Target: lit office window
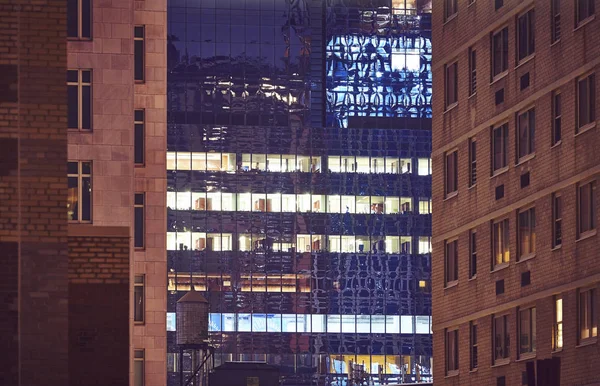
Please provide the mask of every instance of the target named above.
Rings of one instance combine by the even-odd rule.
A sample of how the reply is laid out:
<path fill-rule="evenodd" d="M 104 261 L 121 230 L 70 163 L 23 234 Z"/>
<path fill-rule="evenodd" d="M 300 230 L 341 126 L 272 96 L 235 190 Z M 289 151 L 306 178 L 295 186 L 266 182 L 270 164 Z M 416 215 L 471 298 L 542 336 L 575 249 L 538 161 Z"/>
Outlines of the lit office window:
<path fill-rule="evenodd" d="M 92 218 L 92 166 L 91 162 L 79 161 L 70 161 L 68 164 L 68 189 L 67 206 L 68 218 L 70 222 L 91 222 Z"/>

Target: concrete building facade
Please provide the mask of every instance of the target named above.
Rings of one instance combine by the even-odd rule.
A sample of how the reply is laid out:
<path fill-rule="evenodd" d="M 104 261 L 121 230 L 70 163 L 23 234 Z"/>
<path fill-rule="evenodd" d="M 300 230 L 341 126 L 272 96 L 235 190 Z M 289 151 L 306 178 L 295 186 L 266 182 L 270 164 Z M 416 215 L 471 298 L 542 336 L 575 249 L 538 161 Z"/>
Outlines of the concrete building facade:
<path fill-rule="evenodd" d="M 435 90 L 433 105 L 433 254 L 432 259 L 434 354 L 434 375 L 438 385 L 588 385 L 600 381 L 594 365 L 600 356 L 597 340 L 600 270 L 597 257 L 598 195 L 597 189 L 600 161 L 597 152 L 600 141 L 597 124 L 599 106 L 597 79 L 600 68 L 600 49 L 593 42 L 600 40 L 600 28 L 595 1 L 433 0 L 433 79 Z"/>

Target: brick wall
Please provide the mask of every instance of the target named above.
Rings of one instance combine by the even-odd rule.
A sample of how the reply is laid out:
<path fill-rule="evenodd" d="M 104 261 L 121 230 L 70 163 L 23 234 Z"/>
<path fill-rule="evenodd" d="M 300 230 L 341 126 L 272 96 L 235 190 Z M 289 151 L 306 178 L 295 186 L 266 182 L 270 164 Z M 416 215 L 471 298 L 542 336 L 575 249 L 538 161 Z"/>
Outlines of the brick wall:
<path fill-rule="evenodd" d="M 498 376 L 506 376 L 506 385 L 520 385 L 526 361 L 517 361 L 517 307 L 537 306 L 537 348 L 534 360 L 561 356 L 561 385 L 569 385 L 600 381 L 590 362 L 600 359 L 599 345 L 577 347 L 577 288 L 589 285 L 597 287 L 600 280 L 600 264 L 596 256 L 600 241 L 597 235 L 576 241 L 576 188 L 578 183 L 600 175 L 600 160 L 597 155 L 600 139 L 598 127 L 575 136 L 576 78 L 589 71 L 595 71 L 597 79 L 600 74 L 600 46 L 591 43 L 600 39 L 600 23 L 597 18 L 576 29 L 574 1 L 561 1 L 561 40 L 551 45 L 550 37 L 551 2 L 544 0 L 504 0 L 504 6 L 496 11 L 492 2 L 459 0 L 457 17 L 444 22 L 443 0 L 434 0 L 433 20 L 434 48 L 433 187 L 433 250 L 432 259 L 434 338 L 434 375 L 436 382 L 445 385 L 494 384 Z M 536 257 L 517 263 L 517 210 L 534 205 L 536 213 Z M 491 220 L 508 218 L 510 222 L 510 264 L 504 269 L 491 272 Z M 516 115 L 535 106 L 535 156 L 518 164 L 516 158 Z M 511 344 L 510 365 L 492 367 L 492 314 L 508 313 Z M 516 18 L 531 8 L 535 9 L 535 54 L 524 63 L 516 63 Z M 491 80 L 490 34 L 505 27 L 509 30 L 508 71 L 501 79 Z M 508 122 L 508 169 L 500 174 L 491 174 L 491 127 Z M 444 289 L 444 241 L 456 237 L 459 241 L 459 284 Z M 445 378 L 444 329 L 459 327 L 459 375 Z M 564 330 L 564 349 L 559 353 L 551 353 L 553 296 L 558 294 L 563 296 Z M 444 65 L 458 60 L 458 104 L 446 112 L 444 104 Z M 446 199 L 444 195 L 444 154 L 458 149 L 458 195 Z M 552 227 L 551 194 L 559 191 L 563 200 L 563 243 L 560 249 L 551 249 Z M 562 143 L 551 146 L 551 95 L 554 90 L 560 90 L 562 97 Z M 469 373 L 469 325 L 471 321 L 479 325 L 479 369 Z M 477 185 L 468 188 L 468 142 L 471 137 L 477 141 Z M 477 50 L 477 93 L 468 96 L 468 47 Z M 469 280 L 469 230 L 477 231 L 477 277 Z M 520 188 L 520 176 L 530 172 L 530 186 Z M 521 286 L 521 274 L 530 271 L 532 284 Z M 530 85 L 521 90 L 520 78 L 529 72 Z M 495 104 L 495 92 L 504 88 L 504 102 Z M 504 197 L 496 200 L 494 188 L 504 185 Z M 600 111 L 600 88 L 596 87 L 596 119 Z M 496 296 L 496 283 L 504 279 L 504 293 Z M 600 200 L 597 195 L 597 217 Z"/>
<path fill-rule="evenodd" d="M 105 236 L 69 236 L 69 373 L 71 385 L 120 385 L 125 386 L 129 384 L 129 275 L 129 237 Z"/>
<path fill-rule="evenodd" d="M 2 1 L 0 8 L 0 243 L 3 252 L 0 278 L 2 295 L 0 333 L 4 351 L 0 383 L 9 385 L 64 385 L 68 383 L 67 358 L 68 328 L 67 311 L 67 221 L 64 210 L 66 206 L 66 150 L 67 146 L 66 123 L 66 0 L 46 0 L 32 1 Z"/>

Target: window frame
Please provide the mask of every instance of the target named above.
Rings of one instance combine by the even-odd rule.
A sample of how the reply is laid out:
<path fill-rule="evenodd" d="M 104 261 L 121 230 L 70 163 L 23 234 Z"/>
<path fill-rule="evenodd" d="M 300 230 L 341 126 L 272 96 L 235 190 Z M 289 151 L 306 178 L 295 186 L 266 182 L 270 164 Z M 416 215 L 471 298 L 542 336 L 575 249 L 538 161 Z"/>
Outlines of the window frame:
<path fill-rule="evenodd" d="M 471 137 L 468 142 L 469 146 L 469 183 L 468 187 L 470 188 L 475 186 L 477 183 L 477 142 L 475 137 Z"/>
<path fill-rule="evenodd" d="M 596 287 L 587 287 L 578 289 L 577 294 L 577 341 L 579 345 L 584 344 L 589 341 L 593 342 L 597 339 L 598 319 L 597 310 Z M 589 320 L 586 321 L 590 323 L 589 328 L 589 337 L 583 338 L 582 336 L 584 329 L 582 325 L 582 295 L 587 293 L 585 300 L 586 305 L 590 307 L 588 311 L 589 315 Z"/>
<path fill-rule="evenodd" d="M 78 174 L 71 173 L 67 173 L 67 177 L 70 178 L 76 177 L 78 185 L 77 186 L 77 212 L 77 220 L 68 219 L 69 223 L 77 224 L 81 223 L 84 224 L 88 224 L 92 223 L 93 219 L 93 161 L 84 161 L 78 160 L 76 161 L 68 161 L 68 163 L 77 163 L 78 169 Z M 90 214 L 90 220 L 82 220 L 83 202 L 83 196 L 82 192 L 83 186 L 83 178 L 90 178 L 90 186 L 92 187 L 90 195 L 90 206 L 89 210 Z M 83 173 L 83 163 L 90 163 L 90 173 Z"/>
<path fill-rule="evenodd" d="M 474 279 L 477 275 L 477 231 L 473 229 L 469 231 L 469 279 Z"/>
<path fill-rule="evenodd" d="M 459 373 L 459 327 L 449 329 L 445 329 L 445 365 L 446 375 L 449 376 L 455 375 Z M 454 343 L 453 348 L 451 345 L 451 341 L 450 336 L 453 336 L 452 342 Z M 452 357 L 453 361 L 451 363 L 450 358 Z"/>
<path fill-rule="evenodd" d="M 444 154 L 445 172 L 444 187 L 445 193 L 445 197 L 448 198 L 453 196 L 458 193 L 458 150 L 454 149 Z M 453 160 L 451 165 L 450 160 Z"/>
<path fill-rule="evenodd" d="M 146 148 L 145 139 L 145 109 L 135 109 L 134 112 L 134 165 L 137 167 L 141 167 L 145 166 L 145 162 L 146 156 L 145 152 Z M 137 144 L 138 130 L 141 131 L 141 143 Z M 140 151 L 141 161 L 137 159 L 138 155 L 137 153 L 138 149 Z M 141 116 L 141 120 L 139 119 Z"/>
<path fill-rule="evenodd" d="M 551 28 L 551 45 L 559 41 L 561 37 L 561 24 L 560 15 L 561 17 L 560 8 L 560 0 L 551 0 L 551 22 L 550 20 Z"/>
<path fill-rule="evenodd" d="M 557 295 L 553 297 L 553 328 L 552 335 L 553 333 L 552 348 L 553 353 L 554 352 L 563 350 L 564 344 L 564 299 L 561 295 Z M 559 321 L 558 306 L 560 300 L 560 319 Z"/>
<path fill-rule="evenodd" d="M 596 96 L 595 73 L 591 72 L 576 78 L 576 104 L 575 108 L 576 122 L 576 135 L 586 129 L 595 125 L 596 115 Z M 585 122 L 582 122 L 581 90 L 582 82 L 586 81 L 587 87 L 587 98 L 586 102 L 587 106 L 587 115 L 585 118 Z"/>
<path fill-rule="evenodd" d="M 535 53 L 535 8 L 531 8 L 516 17 L 516 63 L 517 65 L 525 61 Z M 522 43 L 522 34 L 527 34 L 524 38 L 526 41 Z M 524 19 L 525 26 L 520 23 Z M 525 47 L 522 46 L 524 43 Z"/>
<path fill-rule="evenodd" d="M 146 65 L 146 61 L 145 54 L 146 56 L 145 35 L 145 25 L 134 25 L 134 71 L 134 82 L 138 84 L 143 84 L 146 80 L 146 71 L 145 73 Z M 138 75 L 136 69 L 138 57 L 137 46 L 136 42 L 141 42 L 141 57 L 140 57 L 142 69 L 141 72 L 141 78 L 138 78 Z M 141 29 L 141 36 L 138 36 L 138 28 Z"/>
<path fill-rule="evenodd" d="M 71 0 L 77 4 L 77 36 L 69 36 L 69 25 L 67 25 L 67 40 L 72 40 L 76 41 L 80 40 L 85 41 L 91 41 L 93 38 L 93 0 Z M 83 29 L 83 6 L 85 2 L 89 8 L 89 19 L 90 23 L 89 28 L 89 36 L 84 36 Z M 67 4 L 67 16 L 69 13 L 69 1 Z M 67 23 L 69 23 L 68 16 L 67 17 Z"/>
<path fill-rule="evenodd" d="M 536 331 L 537 333 L 536 316 L 537 314 L 535 305 L 531 306 L 525 307 L 519 307 L 517 310 L 517 326 L 519 342 L 517 350 L 518 358 L 526 357 L 530 356 L 535 355 L 536 351 Z M 527 326 L 529 339 L 529 346 L 524 351 L 522 346 L 523 336 L 523 328 L 522 324 L 523 320 L 523 313 L 528 313 L 529 319 L 529 325 Z"/>
<path fill-rule="evenodd" d="M 453 238 L 455 239 L 446 240 L 444 244 L 444 279 L 445 288 L 449 287 L 457 283 L 459 278 L 458 259 L 458 238 Z"/>
<path fill-rule="evenodd" d="M 562 244 L 562 196 L 560 193 L 556 192 L 551 195 L 552 203 L 552 248 L 559 248 Z"/>
<path fill-rule="evenodd" d="M 134 278 L 134 320 L 135 324 L 144 324 L 145 322 L 146 299 L 145 288 L 145 275 L 135 275 Z M 137 298 L 139 289 L 141 289 L 141 294 L 140 298 L 141 304 L 141 316 L 140 314 L 141 319 L 137 318 L 138 313 L 136 312 L 137 308 Z"/>
<path fill-rule="evenodd" d="M 492 247 L 492 271 L 502 268 L 510 264 L 510 225 L 509 218 L 506 217 L 492 221 L 492 235 L 491 239 Z M 501 250 L 502 262 L 497 262 L 498 253 L 501 251 L 495 248 L 502 246 L 502 252 Z M 498 227 L 499 232 L 497 240 L 496 235 L 496 227 Z"/>
<path fill-rule="evenodd" d="M 145 230 L 146 232 L 146 226 L 145 222 L 146 218 L 146 197 L 144 192 L 135 192 L 134 195 L 134 248 L 137 250 L 144 250 L 146 245 L 145 243 L 146 239 Z M 142 216 L 142 221 L 139 225 L 137 219 L 137 214 L 138 210 L 141 210 Z M 141 235 L 142 239 L 138 240 L 137 234 L 138 230 L 138 226 L 141 226 Z M 141 203 L 138 203 L 138 198 L 141 197 Z M 138 244 L 139 241 L 142 244 Z"/>
<path fill-rule="evenodd" d="M 458 61 L 454 60 L 444 66 L 445 72 L 445 110 L 449 110 L 458 103 Z M 453 74 L 450 73 L 453 68 Z"/>
<path fill-rule="evenodd" d="M 478 358 L 479 360 L 478 351 L 478 324 L 472 320 L 469 324 L 469 343 L 470 351 L 469 349 L 470 359 L 470 371 L 476 371 L 478 368 Z"/>
<path fill-rule="evenodd" d="M 510 334 L 509 315 L 506 313 L 498 315 L 492 315 L 492 365 L 497 365 L 504 364 L 510 362 Z M 503 334 L 500 338 L 500 345 L 501 346 L 497 347 L 497 338 L 496 334 L 497 326 L 496 320 L 502 319 Z M 500 357 L 497 357 L 497 348 L 500 348 L 502 352 Z"/>
<path fill-rule="evenodd" d="M 562 95 L 560 90 L 554 90 L 551 95 L 552 121 L 551 125 L 552 129 L 551 138 L 551 146 L 554 146 L 562 142 Z"/>
<path fill-rule="evenodd" d="M 469 76 L 469 96 L 475 95 L 477 91 L 477 59 L 476 61 L 477 55 L 476 56 L 477 50 L 472 47 L 469 47 L 468 54 L 469 62 L 468 60 Z"/>
<path fill-rule="evenodd" d="M 577 184 L 577 239 L 583 238 L 590 234 L 594 234 L 596 231 L 596 207 L 595 209 L 596 201 L 595 195 L 596 185 L 596 180 L 592 179 L 587 181 L 581 182 Z M 590 191 L 588 204 L 591 213 L 589 213 L 589 221 L 585 229 L 582 225 L 583 218 L 582 213 L 582 189 L 589 187 Z"/>
<path fill-rule="evenodd" d="M 594 5 L 595 0 L 575 0 L 575 28 L 579 27 L 586 22 L 595 15 L 595 3 Z M 587 14 L 582 17 L 580 7 L 580 6 L 583 3 L 587 5 Z"/>
<path fill-rule="evenodd" d="M 491 175 L 493 176 L 501 172 L 508 167 L 508 143 L 509 129 L 508 122 L 504 122 L 504 123 L 491 127 L 491 148 L 492 152 L 491 157 Z M 500 136 L 501 142 L 499 145 L 501 150 L 500 154 L 502 158 L 501 165 L 496 165 L 496 154 L 500 152 L 497 151 L 497 145 L 495 140 L 496 136 L 495 135 L 497 130 L 500 130 L 502 135 Z"/>
<path fill-rule="evenodd" d="M 536 252 L 536 224 L 535 207 L 531 206 L 524 209 L 518 210 L 517 215 L 517 261 L 519 261 L 530 258 L 535 256 Z M 522 223 L 521 225 L 522 216 L 526 217 L 529 225 L 529 241 L 528 250 L 524 251 L 521 242 L 523 241 L 522 230 Z"/>
<path fill-rule="evenodd" d="M 508 70 L 509 34 L 509 29 L 507 25 L 491 33 L 491 45 L 490 49 L 491 59 L 491 69 L 490 73 L 492 82 L 497 79 L 503 76 Z M 499 37 L 501 45 L 500 49 L 498 53 L 496 53 L 495 45 L 496 41 L 496 37 Z M 499 55 L 500 67 L 499 71 L 496 72 L 496 55 Z"/>
<path fill-rule="evenodd" d="M 444 22 L 445 22 L 449 21 L 455 17 L 458 11 L 458 0 L 444 0 Z"/>
<path fill-rule="evenodd" d="M 92 69 L 67 69 L 67 76 L 70 71 L 77 72 L 77 82 L 67 80 L 67 89 L 70 87 L 77 87 L 77 121 L 78 119 L 77 127 L 67 127 L 69 131 L 92 132 L 93 130 L 93 74 Z M 90 99 L 89 104 L 89 116 L 90 128 L 83 128 L 83 98 L 83 91 L 85 87 L 89 88 Z M 84 72 L 89 72 L 89 82 L 83 81 L 83 76 Z"/>
<path fill-rule="evenodd" d="M 134 361 L 133 359 L 134 365 L 133 373 L 134 381 L 134 385 L 138 385 L 136 373 L 137 366 L 135 366 L 135 364 L 141 362 L 141 374 L 138 375 L 142 377 L 139 383 L 140 384 L 145 386 L 145 351 L 144 349 L 134 349 Z"/>
<path fill-rule="evenodd" d="M 515 152 L 516 158 L 516 164 L 518 164 L 529 158 L 535 154 L 535 107 L 531 107 L 523 111 L 516 114 L 516 130 L 515 134 L 516 142 L 515 140 L 516 146 Z M 527 148 L 521 149 L 523 144 Z M 521 126 L 526 124 L 525 129 Z M 525 139 L 526 143 L 522 144 Z M 524 121 L 522 124 L 522 116 Z M 526 134 L 523 137 L 522 134 Z"/>

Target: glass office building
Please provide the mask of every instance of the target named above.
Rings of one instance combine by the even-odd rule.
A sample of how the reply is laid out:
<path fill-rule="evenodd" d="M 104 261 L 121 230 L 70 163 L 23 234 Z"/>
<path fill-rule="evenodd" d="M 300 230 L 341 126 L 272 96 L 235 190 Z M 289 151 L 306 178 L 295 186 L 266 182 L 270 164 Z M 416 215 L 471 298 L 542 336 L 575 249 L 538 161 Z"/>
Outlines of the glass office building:
<path fill-rule="evenodd" d="M 175 338 L 175 303 L 192 286 L 205 294 L 210 304 L 210 339 L 215 348 L 216 365 L 230 360 L 263 361 L 279 366 L 287 385 L 347 385 L 350 368 L 361 369 L 375 383 L 430 381 L 432 352 L 430 279 L 431 193 L 431 71 L 430 8 L 426 2 L 411 0 L 170 0 L 168 12 L 168 233 L 168 385 L 179 385 L 177 350 Z"/>

